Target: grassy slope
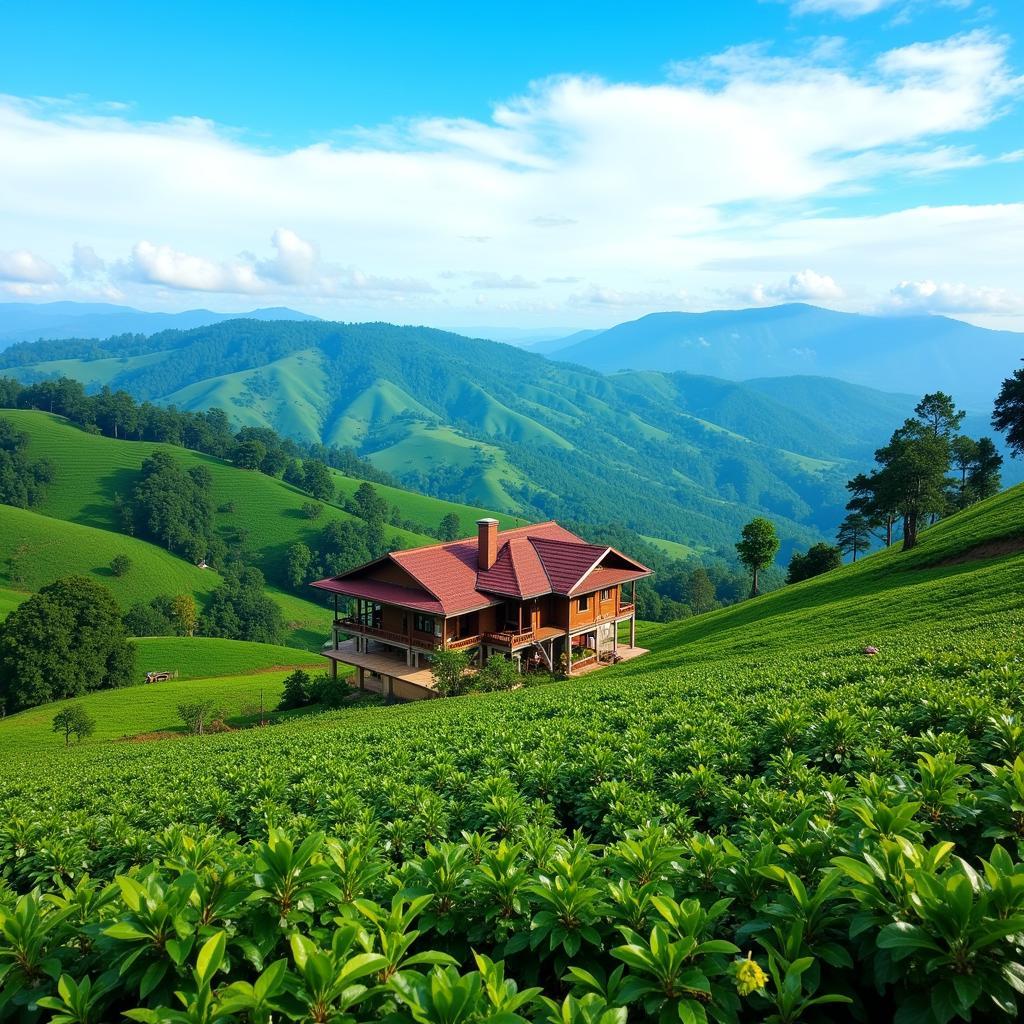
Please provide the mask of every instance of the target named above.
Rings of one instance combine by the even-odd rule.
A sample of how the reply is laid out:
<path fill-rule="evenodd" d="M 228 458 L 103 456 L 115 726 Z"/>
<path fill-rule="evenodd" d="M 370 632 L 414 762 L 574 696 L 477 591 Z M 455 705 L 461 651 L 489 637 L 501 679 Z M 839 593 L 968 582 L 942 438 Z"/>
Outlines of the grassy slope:
<path fill-rule="evenodd" d="M 889 643 L 939 642 L 958 631 L 989 629 L 1024 611 L 1024 590 L 1020 583 L 1024 554 L 1011 554 L 953 565 L 941 563 L 980 544 L 1010 537 L 1024 537 L 1024 484 L 958 514 L 923 532 L 917 548 L 904 554 L 897 545 L 825 575 L 735 606 L 675 624 L 649 627 L 644 638 L 653 656 L 622 666 L 628 674 L 681 668 L 692 661 L 721 661 L 784 654 L 811 659 L 853 652 L 868 644 L 884 650 Z"/>
<path fill-rule="evenodd" d="M 242 721 L 259 703 L 262 692 L 265 710 L 274 709 L 281 696 L 284 679 L 293 667 L 303 666 L 310 670 L 322 670 L 324 662 L 316 656 L 284 647 L 210 638 L 153 637 L 137 639 L 137 669 L 141 680 L 147 670 L 178 670 L 179 678 L 164 682 L 91 693 L 75 701 L 61 701 L 20 712 L 0 721 L 0 758 L 62 749 L 63 739 L 52 733 L 52 719 L 59 709 L 71 703 L 81 703 L 98 724 L 89 745 L 155 731 L 180 730 L 177 704 L 202 697 L 215 699 L 229 724 Z"/>
<path fill-rule="evenodd" d="M 0 588 L 0 622 L 17 606 L 31 595 L 23 591 L 4 588 Z"/>

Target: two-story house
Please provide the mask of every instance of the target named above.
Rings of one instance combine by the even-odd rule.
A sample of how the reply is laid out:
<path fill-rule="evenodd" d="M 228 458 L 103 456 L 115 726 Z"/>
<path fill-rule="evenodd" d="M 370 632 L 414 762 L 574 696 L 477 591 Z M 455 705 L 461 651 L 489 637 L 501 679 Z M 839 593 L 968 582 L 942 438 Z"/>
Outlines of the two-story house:
<path fill-rule="evenodd" d="M 534 666 L 569 673 L 643 653 L 635 646 L 635 583 L 652 571 L 611 547 L 590 544 L 553 522 L 500 531 L 496 519 L 481 519 L 476 537 L 409 550 L 397 551 L 340 575 L 311 584 L 336 596 L 332 647 L 324 652 L 336 677 L 338 663 L 355 666 L 359 685 L 408 700 L 433 695 L 433 684 L 429 666 L 431 653 L 439 649 L 467 649 L 478 666 L 497 653 L 514 659 L 522 671 Z M 619 625 L 629 622 L 629 646 L 619 644 Z M 343 615 L 338 601 L 345 601 L 351 610 Z"/>

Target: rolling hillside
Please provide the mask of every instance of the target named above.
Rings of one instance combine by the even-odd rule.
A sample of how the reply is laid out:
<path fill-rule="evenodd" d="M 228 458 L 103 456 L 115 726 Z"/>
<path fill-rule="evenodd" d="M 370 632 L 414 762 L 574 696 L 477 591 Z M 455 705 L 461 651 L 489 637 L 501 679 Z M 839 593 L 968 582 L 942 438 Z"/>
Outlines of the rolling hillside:
<path fill-rule="evenodd" d="M 799 389 L 778 395 L 731 382 L 680 374 L 629 373 L 610 376 L 557 363 L 514 347 L 421 328 L 400 328 L 387 325 L 237 321 L 207 327 L 92 343 L 52 342 L 15 346 L 0 355 L 0 369 L 27 381 L 58 373 L 125 389 L 137 397 L 197 409 L 223 407 L 239 424 L 268 425 L 301 439 L 349 445 L 416 491 L 533 519 L 556 518 L 593 522 L 622 521 L 640 533 L 703 548 L 730 546 L 743 523 L 758 513 L 776 518 L 787 549 L 830 533 L 841 516 L 845 481 L 892 432 L 894 404 L 880 397 L 850 422 L 836 420 Z"/>
<path fill-rule="evenodd" d="M 5 614 L 22 599 L 18 591 L 33 591 L 59 577 L 73 573 L 88 574 L 109 588 L 124 608 L 166 593 L 192 593 L 201 605 L 221 580 L 216 571 L 199 569 L 155 544 L 120 533 L 114 495 L 128 493 L 143 460 L 155 449 L 165 449 L 185 465 L 206 464 L 213 474 L 217 527 L 227 538 L 237 538 L 241 528 L 249 561 L 263 571 L 271 583 L 267 591 L 280 606 L 289 631 L 289 643 L 317 651 L 327 633 L 330 616 L 325 605 L 274 588 L 287 548 L 298 540 L 310 541 L 329 520 L 354 518 L 337 505 L 329 505 L 314 523 L 299 511 L 309 496 L 285 483 L 262 474 L 240 470 L 220 460 L 174 446 L 114 440 L 86 432 L 56 416 L 35 411 L 3 410 L 1 414 L 31 436 L 31 455 L 50 459 L 57 467 L 57 477 L 39 508 L 31 511 L 0 505 L 0 588 L 0 614 Z M 485 508 L 460 505 L 381 485 L 378 490 L 406 519 L 434 528 L 446 514 L 455 513 L 466 536 L 473 532 L 476 519 L 491 513 Z M 431 536 L 388 526 L 386 535 L 404 547 L 434 542 Z M 339 504 L 354 492 L 361 482 L 334 471 Z M 115 577 L 108 565 L 117 554 L 127 554 L 134 566 L 125 576 Z M 501 516 L 504 526 L 518 525 L 516 517 Z"/>
<path fill-rule="evenodd" d="M 872 388 L 898 387 L 899 391 L 918 394 L 941 389 L 953 394 L 966 408 L 988 410 L 1003 378 L 1015 369 L 1024 351 L 1024 337 L 1019 333 L 984 329 L 942 316 L 870 316 L 838 312 L 798 303 L 770 307 L 693 313 L 675 312 L 653 313 L 581 340 L 566 338 L 567 345 L 547 351 L 548 356 L 608 372 L 627 368 L 707 374 L 732 380 L 793 375 L 826 376 Z"/>

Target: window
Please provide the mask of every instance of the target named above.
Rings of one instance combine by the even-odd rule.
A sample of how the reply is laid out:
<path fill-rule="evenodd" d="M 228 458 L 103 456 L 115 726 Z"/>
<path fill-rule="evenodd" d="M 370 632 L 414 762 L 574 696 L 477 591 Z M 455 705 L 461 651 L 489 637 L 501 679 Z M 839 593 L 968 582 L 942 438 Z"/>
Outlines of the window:
<path fill-rule="evenodd" d="M 577 610 L 582 613 L 588 611 L 590 607 L 590 594 L 579 597 L 577 601 Z"/>
<path fill-rule="evenodd" d="M 414 628 L 417 632 L 425 633 L 430 635 L 441 636 L 441 629 L 440 622 L 433 616 L 426 615 L 421 613 L 416 613 L 413 620 Z"/>
<path fill-rule="evenodd" d="M 613 595 L 613 592 L 611 588 L 601 589 L 600 596 L 600 600 L 603 602 L 611 600 Z"/>

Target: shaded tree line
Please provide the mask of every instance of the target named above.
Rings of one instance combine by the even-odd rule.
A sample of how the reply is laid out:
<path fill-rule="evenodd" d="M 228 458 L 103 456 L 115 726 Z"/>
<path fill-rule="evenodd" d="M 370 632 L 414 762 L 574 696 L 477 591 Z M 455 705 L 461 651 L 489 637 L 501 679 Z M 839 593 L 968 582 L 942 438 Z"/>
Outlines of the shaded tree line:
<path fill-rule="evenodd" d="M 12 422 L 0 416 L 0 503 L 23 508 L 33 508 L 42 500 L 46 489 L 56 478 L 56 468 L 49 459 L 33 459 L 27 454 L 31 439 L 26 432 L 18 430 Z"/>

